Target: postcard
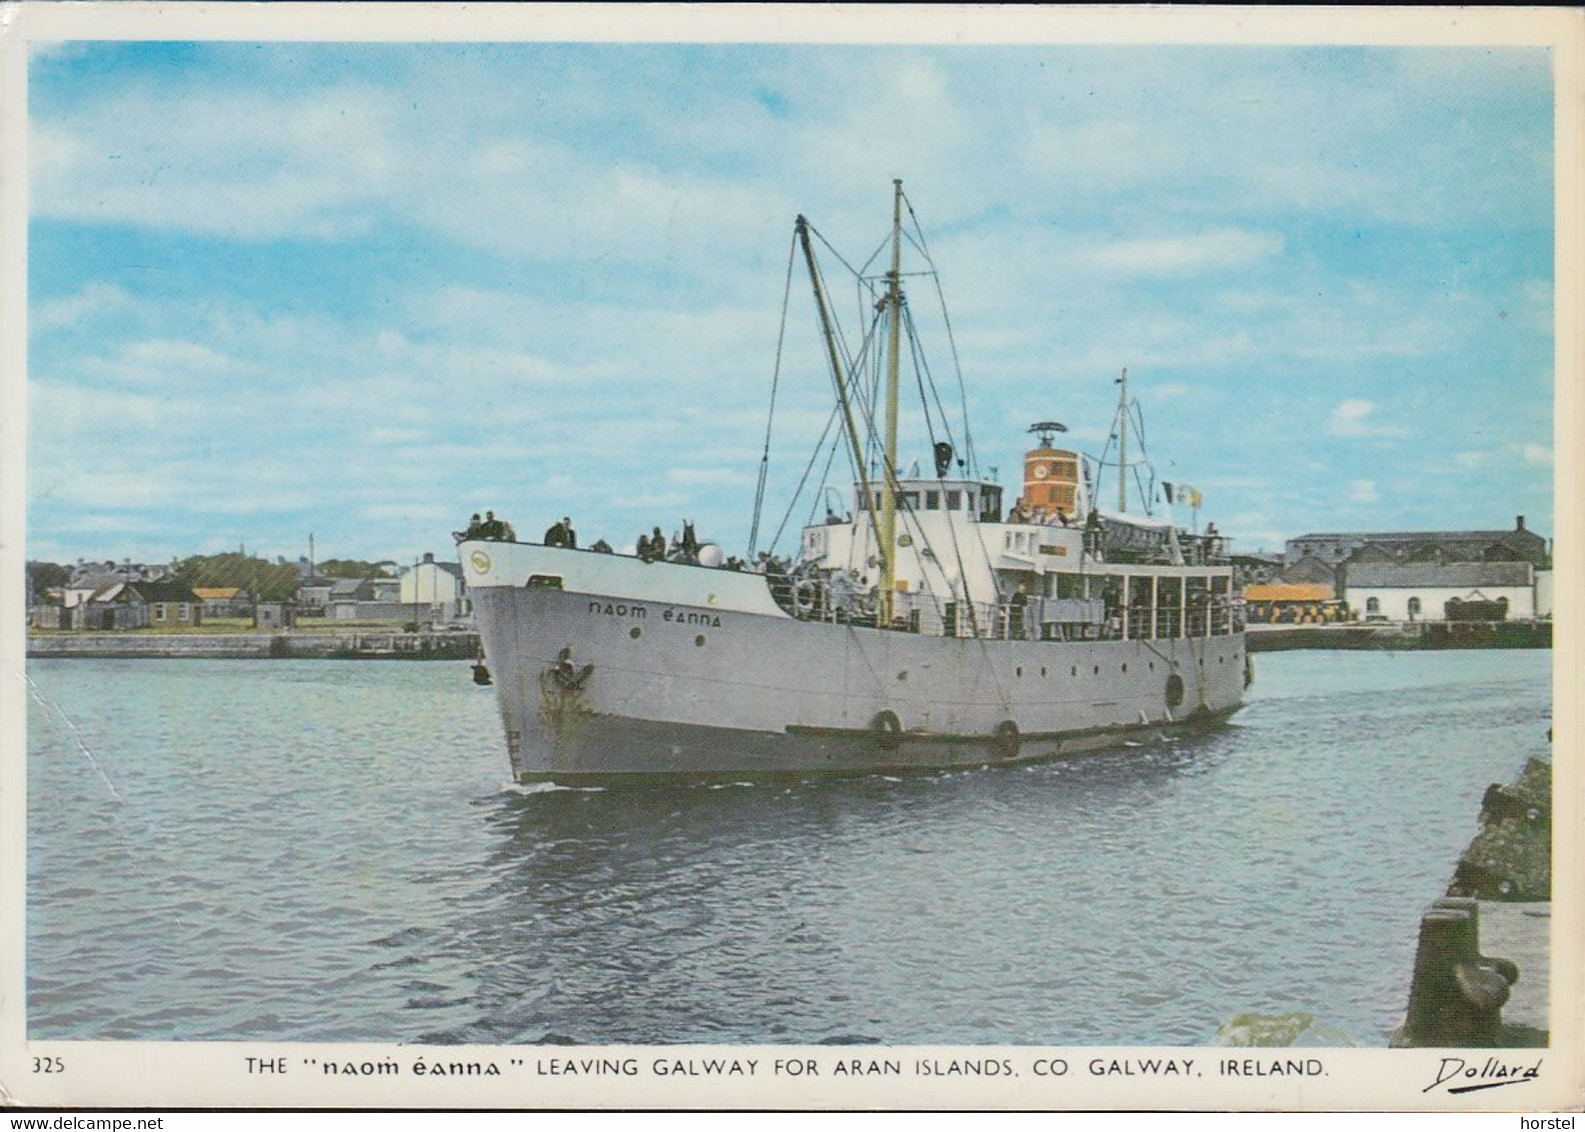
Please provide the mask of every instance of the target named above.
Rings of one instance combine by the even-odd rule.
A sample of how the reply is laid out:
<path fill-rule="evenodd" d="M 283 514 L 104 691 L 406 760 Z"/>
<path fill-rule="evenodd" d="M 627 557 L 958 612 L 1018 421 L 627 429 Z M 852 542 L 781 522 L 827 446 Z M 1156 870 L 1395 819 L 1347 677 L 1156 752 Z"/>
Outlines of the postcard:
<path fill-rule="evenodd" d="M 15 5 L 3 9 L 3 393 L 0 1096 L 20 1107 L 1575 1110 L 1581 1105 L 1578 641 L 1582 21 L 1577 11 L 588 5 Z"/>

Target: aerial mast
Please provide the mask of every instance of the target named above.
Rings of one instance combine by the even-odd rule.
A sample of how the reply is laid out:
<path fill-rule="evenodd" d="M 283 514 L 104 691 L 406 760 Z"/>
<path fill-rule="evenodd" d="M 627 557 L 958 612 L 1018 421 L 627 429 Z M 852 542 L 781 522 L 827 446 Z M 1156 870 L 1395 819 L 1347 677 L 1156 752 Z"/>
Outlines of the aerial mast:
<path fill-rule="evenodd" d="M 1123 367 L 1119 383 L 1121 388 L 1118 413 L 1119 431 L 1119 513 L 1126 513 L 1126 481 L 1128 465 L 1127 454 L 1127 368 Z"/>
<path fill-rule="evenodd" d="M 899 401 L 899 363 L 902 299 L 900 261 L 901 216 L 903 196 L 901 179 L 894 179 L 894 217 L 891 268 L 888 277 L 889 324 L 887 370 L 886 428 L 880 538 L 883 544 L 881 559 L 881 591 L 879 605 L 879 622 L 882 627 L 891 627 L 895 602 L 896 483 Z"/>

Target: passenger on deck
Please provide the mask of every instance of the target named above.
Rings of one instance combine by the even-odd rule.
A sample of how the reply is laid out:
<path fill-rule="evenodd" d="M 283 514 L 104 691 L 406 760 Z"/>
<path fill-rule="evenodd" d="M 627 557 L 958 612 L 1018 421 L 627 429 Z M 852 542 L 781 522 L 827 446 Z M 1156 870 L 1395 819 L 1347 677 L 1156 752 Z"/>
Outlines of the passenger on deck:
<path fill-rule="evenodd" d="M 558 522 L 546 530 L 543 541 L 545 546 L 565 548 L 568 544 L 568 536 L 565 522 Z"/>
<path fill-rule="evenodd" d="M 594 553 L 609 554 L 614 553 L 613 549 L 609 543 L 602 538 L 597 540 L 590 548 Z"/>
<path fill-rule="evenodd" d="M 481 525 L 479 536 L 484 539 L 499 540 L 505 538 L 505 524 L 495 518 L 493 511 L 487 511 L 485 520 Z"/>
<path fill-rule="evenodd" d="M 565 546 L 570 549 L 576 549 L 578 544 L 576 533 L 572 526 L 570 517 L 564 516 L 561 523 L 565 537 Z"/>
<path fill-rule="evenodd" d="M 479 513 L 474 513 L 471 517 L 470 522 L 464 534 L 464 539 L 475 539 L 481 537 L 483 526 Z"/>

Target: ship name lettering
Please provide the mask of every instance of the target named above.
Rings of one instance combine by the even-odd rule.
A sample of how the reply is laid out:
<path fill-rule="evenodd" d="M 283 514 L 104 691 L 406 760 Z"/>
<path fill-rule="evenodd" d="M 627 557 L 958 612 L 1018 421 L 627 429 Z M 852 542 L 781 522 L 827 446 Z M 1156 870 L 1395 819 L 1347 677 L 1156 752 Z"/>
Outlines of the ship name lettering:
<path fill-rule="evenodd" d="M 659 1058 L 652 1063 L 652 1072 L 658 1076 L 754 1076 L 758 1061 L 753 1059 L 725 1058 L 679 1059 Z"/>
<path fill-rule="evenodd" d="M 1089 1073 L 1095 1076 L 1187 1076 L 1191 1074 L 1195 1059 L 1157 1058 L 1138 1059 L 1114 1059 L 1094 1058 L 1088 1064 Z"/>
<path fill-rule="evenodd" d="M 662 613 L 663 620 L 680 624 L 705 626 L 719 628 L 721 624 L 719 616 L 705 612 L 689 611 L 681 611 L 669 608 Z"/>
<path fill-rule="evenodd" d="M 647 619 L 647 607 L 641 605 L 622 603 L 591 601 L 588 604 L 588 611 L 593 614 L 600 614 L 617 617 L 630 617 L 641 620 Z"/>

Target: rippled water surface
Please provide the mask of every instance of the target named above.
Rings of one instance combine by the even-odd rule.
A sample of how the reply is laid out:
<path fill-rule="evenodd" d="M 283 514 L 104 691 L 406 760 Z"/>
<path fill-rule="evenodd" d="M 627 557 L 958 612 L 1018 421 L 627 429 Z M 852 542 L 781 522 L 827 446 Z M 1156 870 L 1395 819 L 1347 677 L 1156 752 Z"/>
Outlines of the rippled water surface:
<path fill-rule="evenodd" d="M 465 664 L 399 662 L 99 660 L 30 661 L 27 971 L 31 1038 L 580 1042 L 1201 1043 L 1237 1012 L 1305 1010 L 1364 1044 L 1378 1045 L 1401 1018 L 1419 913 L 1443 888 L 1473 832 L 1483 790 L 1548 749 L 1550 652 L 1262 654 L 1250 703 L 1230 727 L 1209 737 L 1030 767 L 937 775 L 660 790 L 511 789 L 492 690 L 473 687 Z"/>

